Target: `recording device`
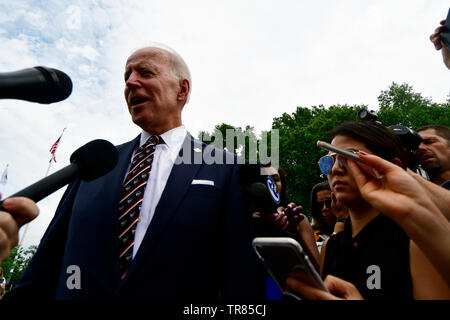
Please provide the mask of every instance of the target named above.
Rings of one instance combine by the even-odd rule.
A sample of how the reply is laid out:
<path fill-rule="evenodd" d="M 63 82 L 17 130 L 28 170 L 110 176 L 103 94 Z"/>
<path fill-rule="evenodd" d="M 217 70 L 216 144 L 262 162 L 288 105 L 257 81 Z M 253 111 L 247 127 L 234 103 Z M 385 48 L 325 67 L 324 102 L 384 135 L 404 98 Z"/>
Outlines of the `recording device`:
<path fill-rule="evenodd" d="M 428 180 L 429 180 L 429 175 L 421 166 L 414 155 L 416 150 L 422 141 L 422 137 L 418 133 L 411 129 L 405 126 L 401 125 L 392 125 L 387 127 L 393 131 L 400 139 L 403 145 L 408 152 L 408 168 L 417 173 Z M 377 115 L 365 109 L 361 109 L 358 113 L 358 118 L 362 120 L 373 121 L 381 124 L 377 119 Z"/>
<path fill-rule="evenodd" d="M 104 175 L 110 171 L 116 166 L 118 159 L 118 155 L 116 147 L 106 140 L 97 139 L 90 142 L 79 148 L 71 155 L 70 160 L 71 164 L 56 172 L 44 178 L 22 190 L 17 192 L 9 197 L 27 197 L 37 202 L 69 183 L 78 178 L 88 182 L 98 178 Z M 2 201 L 0 203 L 0 210 L 3 210 Z"/>
<path fill-rule="evenodd" d="M 309 258 L 299 243 L 292 238 L 284 237 L 256 237 L 252 243 L 253 247 L 258 256 L 262 261 L 267 270 L 282 291 L 285 291 L 285 282 L 288 275 L 292 272 L 301 272 L 302 280 L 310 285 L 325 291 L 329 292 L 316 270 L 313 266 Z M 298 293 L 290 293 L 290 295 L 300 299 Z"/>
<path fill-rule="evenodd" d="M 366 109 L 360 109 L 357 114 L 359 119 L 367 121 L 372 121 L 380 123 L 380 122 L 377 121 L 377 115 L 374 113 Z"/>
<path fill-rule="evenodd" d="M 38 66 L 33 68 L 29 68 L 12 72 L 0 73 L 0 99 L 17 99 L 44 104 L 48 104 L 61 101 L 67 98 L 72 93 L 72 82 L 69 76 L 63 72 L 52 68 Z"/>
<path fill-rule="evenodd" d="M 241 167 L 241 176 L 240 174 L 241 181 L 245 188 L 249 197 L 251 212 L 259 212 L 263 216 L 275 213 L 280 205 L 281 207 L 281 198 L 275 181 L 264 171 L 264 167 L 259 164 L 242 164 Z"/>

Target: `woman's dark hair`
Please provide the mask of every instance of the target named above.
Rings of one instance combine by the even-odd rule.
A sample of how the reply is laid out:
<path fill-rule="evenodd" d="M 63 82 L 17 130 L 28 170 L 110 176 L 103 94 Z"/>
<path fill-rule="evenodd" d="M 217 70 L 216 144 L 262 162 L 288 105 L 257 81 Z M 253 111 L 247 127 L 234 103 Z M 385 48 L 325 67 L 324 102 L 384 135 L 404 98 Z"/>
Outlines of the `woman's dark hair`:
<path fill-rule="evenodd" d="M 349 137 L 362 142 L 369 149 L 376 155 L 388 161 L 391 161 L 395 158 L 399 158 L 402 163 L 402 168 L 406 169 L 408 162 L 408 154 L 399 137 L 390 129 L 378 123 L 370 121 L 359 121 L 361 122 L 352 121 L 350 122 L 343 122 L 329 133 L 328 133 L 330 141 L 338 135 L 348 136 Z"/>
<path fill-rule="evenodd" d="M 325 222 L 320 212 L 321 212 L 322 206 L 318 205 L 316 199 L 316 195 L 319 191 L 326 190 L 332 191 L 327 180 L 322 182 L 318 183 L 312 187 L 310 197 L 310 201 L 311 215 L 317 224 L 320 231 L 327 235 L 331 235 L 334 230 L 334 226 L 331 226 Z"/>

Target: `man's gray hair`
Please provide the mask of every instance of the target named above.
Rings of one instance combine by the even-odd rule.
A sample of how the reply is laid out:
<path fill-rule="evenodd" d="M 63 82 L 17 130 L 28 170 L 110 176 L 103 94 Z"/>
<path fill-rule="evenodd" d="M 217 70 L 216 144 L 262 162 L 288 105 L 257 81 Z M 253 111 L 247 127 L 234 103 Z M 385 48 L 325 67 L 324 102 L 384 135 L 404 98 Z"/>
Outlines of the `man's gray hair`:
<path fill-rule="evenodd" d="M 162 43 L 155 42 L 151 42 L 145 47 L 152 47 L 160 49 L 170 53 L 171 63 L 171 72 L 178 80 L 183 79 L 187 79 L 190 85 L 190 89 L 189 94 L 185 102 L 188 103 L 191 94 L 192 88 L 192 83 L 191 74 L 189 69 L 186 63 L 182 57 L 173 49 L 166 45 Z"/>

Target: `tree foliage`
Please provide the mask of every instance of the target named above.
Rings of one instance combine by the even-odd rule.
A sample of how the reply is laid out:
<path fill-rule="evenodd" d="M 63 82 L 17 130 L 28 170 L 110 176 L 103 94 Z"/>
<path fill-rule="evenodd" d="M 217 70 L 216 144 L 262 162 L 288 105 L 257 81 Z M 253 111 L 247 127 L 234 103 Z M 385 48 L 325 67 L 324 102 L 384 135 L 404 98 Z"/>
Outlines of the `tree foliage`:
<path fill-rule="evenodd" d="M 450 94 L 448 100 L 444 103 L 435 103 L 429 98 L 425 98 L 419 93 L 414 92 L 412 87 L 407 84 L 398 85 L 394 81 L 388 90 L 382 91 L 378 98 L 379 103 L 378 120 L 387 126 L 399 124 L 406 126 L 414 130 L 424 125 L 433 124 L 437 124 L 449 126 L 450 122 Z"/>
<path fill-rule="evenodd" d="M 19 280 L 32 257 L 37 250 L 37 246 L 33 245 L 25 249 L 21 246 L 17 246 L 12 249 L 10 254 L 8 258 L 3 262 L 1 266 L 3 271 L 4 276 L 7 280 L 7 290 L 11 289 L 14 284 Z"/>
<path fill-rule="evenodd" d="M 223 123 L 222 124 L 216 125 L 213 132 L 202 131 L 201 130 L 197 138 L 207 144 L 211 144 L 215 146 L 226 150 L 242 157 L 247 164 L 250 159 L 250 153 L 253 149 L 258 153 L 259 148 L 258 143 L 258 137 L 253 126 L 246 126 L 245 129 L 227 124 Z M 234 141 L 228 141 L 226 137 L 232 137 Z M 256 161 L 260 158 L 256 155 Z"/>

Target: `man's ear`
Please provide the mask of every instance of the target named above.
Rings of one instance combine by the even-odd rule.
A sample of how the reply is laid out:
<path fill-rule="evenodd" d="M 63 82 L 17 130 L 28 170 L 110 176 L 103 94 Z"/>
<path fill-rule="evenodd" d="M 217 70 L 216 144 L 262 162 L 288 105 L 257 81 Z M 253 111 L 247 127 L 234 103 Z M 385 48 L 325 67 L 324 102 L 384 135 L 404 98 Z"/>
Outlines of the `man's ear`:
<path fill-rule="evenodd" d="M 392 161 L 392 163 L 393 163 L 401 167 L 403 167 L 403 165 L 402 161 L 398 158 L 394 158 Z"/>
<path fill-rule="evenodd" d="M 180 101 L 186 101 L 189 95 L 190 89 L 190 83 L 188 79 L 184 78 L 179 80 L 180 89 L 177 96 L 177 100 Z"/>

